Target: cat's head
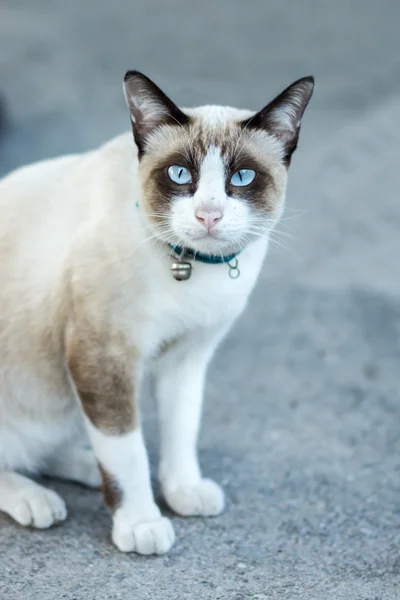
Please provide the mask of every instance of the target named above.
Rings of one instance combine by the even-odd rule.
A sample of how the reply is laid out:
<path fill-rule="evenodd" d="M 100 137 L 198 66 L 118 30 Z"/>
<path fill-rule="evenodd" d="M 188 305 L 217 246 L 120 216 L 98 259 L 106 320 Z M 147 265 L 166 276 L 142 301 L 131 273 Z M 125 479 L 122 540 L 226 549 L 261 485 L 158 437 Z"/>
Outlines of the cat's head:
<path fill-rule="evenodd" d="M 131 116 L 133 131 L 139 154 L 139 171 L 142 191 L 141 208 L 155 233 L 164 241 L 214 255 L 236 252 L 261 235 L 267 235 L 279 219 L 283 208 L 289 163 L 298 141 L 301 119 L 313 92 L 314 82 L 313 77 L 306 77 L 295 82 L 258 113 L 221 106 L 210 106 L 181 110 L 147 77 L 137 71 L 130 71 L 125 75 L 124 90 Z"/>

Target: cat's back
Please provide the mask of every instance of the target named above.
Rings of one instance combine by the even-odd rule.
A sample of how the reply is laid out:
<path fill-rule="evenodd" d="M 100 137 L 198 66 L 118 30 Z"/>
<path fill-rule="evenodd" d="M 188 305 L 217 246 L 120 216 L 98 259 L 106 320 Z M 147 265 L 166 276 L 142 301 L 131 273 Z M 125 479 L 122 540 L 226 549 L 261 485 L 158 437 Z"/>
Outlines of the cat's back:
<path fill-rule="evenodd" d="M 64 222 L 64 230 L 69 224 L 63 220 L 75 211 L 74 202 L 75 196 L 68 193 L 81 170 L 81 166 L 85 159 L 85 155 L 70 155 L 54 159 L 43 161 L 19 168 L 0 180 L 0 261 L 4 259 L 5 245 L 10 253 L 12 247 L 16 248 L 27 236 L 30 243 L 40 244 L 44 233 L 47 237 L 57 222 Z"/>
<path fill-rule="evenodd" d="M 125 134 L 114 139 L 97 149 L 85 153 L 69 155 L 39 162 L 19 168 L 0 180 L 0 269 L 6 253 L 19 247 L 25 252 L 29 246 L 31 251 L 44 245 L 48 251 L 52 245 L 56 247 L 70 241 L 76 229 L 91 217 L 91 212 L 101 212 L 105 199 L 112 193 L 115 179 L 123 179 L 132 161 L 132 143 L 129 136 Z"/>

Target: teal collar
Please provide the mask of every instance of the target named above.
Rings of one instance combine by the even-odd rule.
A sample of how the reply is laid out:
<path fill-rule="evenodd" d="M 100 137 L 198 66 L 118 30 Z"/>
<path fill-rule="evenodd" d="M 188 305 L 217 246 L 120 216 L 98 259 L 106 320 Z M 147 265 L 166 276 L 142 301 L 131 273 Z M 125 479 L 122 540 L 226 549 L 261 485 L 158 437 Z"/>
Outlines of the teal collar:
<path fill-rule="evenodd" d="M 180 246 L 176 245 L 169 244 L 170 248 L 180 257 L 184 251 L 184 257 L 207 264 L 220 264 L 229 263 L 235 259 L 240 252 L 226 256 L 221 256 L 202 253 L 186 247 L 184 248 Z"/>

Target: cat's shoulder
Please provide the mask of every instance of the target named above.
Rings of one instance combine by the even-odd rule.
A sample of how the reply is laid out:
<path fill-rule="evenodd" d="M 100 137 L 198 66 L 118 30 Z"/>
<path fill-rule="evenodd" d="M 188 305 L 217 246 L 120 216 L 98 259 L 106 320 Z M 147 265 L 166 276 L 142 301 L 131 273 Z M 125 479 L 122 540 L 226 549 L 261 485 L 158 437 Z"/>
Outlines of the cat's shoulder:
<path fill-rule="evenodd" d="M 133 141 L 131 132 L 126 132 L 110 140 L 98 147 L 81 153 L 67 154 L 52 158 L 46 159 L 25 165 L 18 168 L 3 177 L 0 181 L 0 186 L 3 190 L 37 183 L 44 184 L 54 181 L 58 183 L 67 177 L 76 176 L 87 177 L 92 171 L 97 173 L 97 178 L 104 168 L 112 168 L 122 164 L 135 162 L 137 152 Z"/>

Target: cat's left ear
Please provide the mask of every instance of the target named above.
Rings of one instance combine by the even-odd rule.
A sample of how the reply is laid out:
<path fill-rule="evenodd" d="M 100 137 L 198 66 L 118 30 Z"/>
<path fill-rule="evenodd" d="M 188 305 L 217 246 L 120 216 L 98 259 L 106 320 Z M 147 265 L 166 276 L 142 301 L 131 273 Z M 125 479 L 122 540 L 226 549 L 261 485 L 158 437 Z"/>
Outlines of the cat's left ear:
<path fill-rule="evenodd" d="M 297 146 L 300 129 L 301 120 L 312 95 L 314 87 L 314 79 L 311 75 L 298 80 L 288 87 L 271 102 L 265 107 L 251 118 L 242 123 L 247 128 L 254 128 L 263 129 L 279 138 L 283 142 L 286 162 L 290 162 L 290 158 Z"/>
<path fill-rule="evenodd" d="M 143 154 L 146 139 L 156 128 L 164 124 L 175 125 L 186 125 L 189 121 L 189 117 L 182 112 L 164 93 L 156 84 L 143 74 L 137 71 L 128 71 L 124 78 L 124 90 L 126 101 L 130 111 L 133 131 L 136 143 L 139 150 L 139 154 Z"/>

